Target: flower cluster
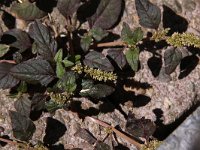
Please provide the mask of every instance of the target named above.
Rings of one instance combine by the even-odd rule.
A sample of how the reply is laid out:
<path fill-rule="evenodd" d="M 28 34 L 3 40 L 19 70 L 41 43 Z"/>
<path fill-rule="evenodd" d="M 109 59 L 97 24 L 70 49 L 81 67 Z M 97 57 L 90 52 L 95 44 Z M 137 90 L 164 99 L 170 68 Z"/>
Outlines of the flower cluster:
<path fill-rule="evenodd" d="M 64 105 L 67 101 L 68 99 L 65 94 L 61 93 L 55 93 L 52 92 L 48 93 L 52 101 L 53 100 L 55 102 L 60 105 Z"/>
<path fill-rule="evenodd" d="M 155 150 L 156 149 L 161 145 L 162 141 L 154 140 L 150 141 L 147 145 L 142 145 L 141 150 Z"/>
<path fill-rule="evenodd" d="M 193 46 L 197 48 L 200 48 L 200 38 L 192 33 L 184 33 L 182 34 L 178 33 L 174 33 L 173 35 L 166 40 L 168 44 L 169 44 L 176 47 L 191 46 Z"/>
<path fill-rule="evenodd" d="M 153 40 L 155 40 L 155 42 L 158 42 L 162 40 L 165 40 L 168 32 L 169 32 L 170 28 L 165 28 L 167 29 L 157 31 L 154 33 L 153 34 L 151 38 Z"/>
<path fill-rule="evenodd" d="M 112 73 L 114 72 L 109 72 L 103 71 L 99 69 L 89 68 L 91 67 L 85 66 L 80 65 L 82 64 L 79 64 L 75 65 L 73 68 L 72 66 L 72 70 L 80 74 L 83 72 L 88 75 L 94 79 L 99 81 L 103 81 L 105 82 L 109 80 L 112 81 L 116 81 L 117 77 L 116 74 Z"/>

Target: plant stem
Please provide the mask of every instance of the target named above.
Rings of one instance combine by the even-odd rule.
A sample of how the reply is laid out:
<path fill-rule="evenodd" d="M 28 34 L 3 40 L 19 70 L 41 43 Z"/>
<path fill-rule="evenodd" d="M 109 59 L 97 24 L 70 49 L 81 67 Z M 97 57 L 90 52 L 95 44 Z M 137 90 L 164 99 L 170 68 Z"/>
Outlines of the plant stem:
<path fill-rule="evenodd" d="M 17 63 L 13 60 L 0 60 L 0 63 L 6 63 L 15 64 Z"/>
<path fill-rule="evenodd" d="M 14 146 L 18 145 L 18 143 L 10 140 L 6 139 L 0 137 L 0 141 L 7 143 L 11 145 L 16 145 Z"/>
<path fill-rule="evenodd" d="M 107 128 L 109 128 L 119 136 L 122 138 L 126 140 L 137 147 L 139 150 L 141 148 L 141 144 L 133 139 L 129 137 L 123 133 L 116 129 L 110 125 L 104 122 L 99 120 L 92 117 L 87 116 L 86 118 L 98 124 Z"/>
<path fill-rule="evenodd" d="M 127 44 L 122 41 L 114 41 L 114 42 L 100 43 L 95 46 L 98 47 L 109 47 L 122 46 L 127 46 Z"/>

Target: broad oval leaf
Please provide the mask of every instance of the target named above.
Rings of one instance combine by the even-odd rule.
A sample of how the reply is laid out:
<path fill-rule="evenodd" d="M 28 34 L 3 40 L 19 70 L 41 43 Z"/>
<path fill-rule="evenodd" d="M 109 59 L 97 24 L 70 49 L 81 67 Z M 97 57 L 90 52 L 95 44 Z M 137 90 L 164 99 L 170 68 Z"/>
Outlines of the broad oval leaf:
<path fill-rule="evenodd" d="M 164 54 L 165 69 L 165 73 L 169 75 L 170 74 L 174 71 L 175 71 L 176 68 L 181 61 L 182 57 L 182 55 L 181 51 L 176 48 L 172 47 L 172 48 L 167 49 Z"/>
<path fill-rule="evenodd" d="M 108 56 L 110 56 L 117 64 L 120 68 L 121 69 L 125 66 L 127 62 L 126 59 L 125 55 L 124 54 L 122 49 L 109 49 L 108 52 Z"/>
<path fill-rule="evenodd" d="M 101 70 L 109 71 L 113 71 L 114 69 L 114 68 L 110 62 L 102 53 L 94 51 L 90 51 L 85 57 L 84 61 L 83 62 L 85 63 L 83 64 L 92 68 L 97 68 Z"/>
<path fill-rule="evenodd" d="M 4 56 L 9 50 L 10 48 L 8 45 L 4 44 L 0 44 L 0 57 Z"/>
<path fill-rule="evenodd" d="M 15 100 L 14 106 L 17 112 L 18 112 L 22 115 L 28 117 L 29 117 L 31 110 L 31 99 L 30 101 L 29 96 L 28 94 L 24 94 L 20 96 L 16 102 Z"/>
<path fill-rule="evenodd" d="M 36 128 L 33 122 L 28 117 L 24 116 L 17 112 L 13 111 L 9 111 L 9 114 L 11 119 L 13 134 L 15 138 L 20 140 L 23 141 L 27 141 L 31 139 L 33 135 L 34 131 L 35 133 Z"/>
<path fill-rule="evenodd" d="M 76 81 L 76 76 L 74 72 L 70 71 L 69 71 L 67 72 L 66 72 L 62 78 L 57 82 L 57 87 L 64 91 L 68 92 L 69 93 L 73 93 L 76 89 L 77 86 Z"/>
<path fill-rule="evenodd" d="M 6 44 L 7 44 L 18 49 L 19 49 L 20 54 L 21 53 L 25 51 L 26 49 L 30 48 L 32 44 L 29 36 L 25 31 L 18 29 L 12 29 L 4 33 L 4 34 L 2 38 L 3 43 L 5 40 Z M 8 35 L 10 36 L 7 36 Z"/>
<path fill-rule="evenodd" d="M 94 27 L 96 28 L 92 28 L 90 31 L 90 32 L 92 36 L 92 38 L 93 36 L 96 41 L 100 41 L 108 35 L 108 32 L 104 30 L 99 27 Z"/>
<path fill-rule="evenodd" d="M 72 16 L 74 12 L 75 13 L 79 7 L 81 3 L 81 0 L 58 0 L 57 5 L 58 10 L 60 11 L 62 15 L 66 17 L 68 16 Z"/>
<path fill-rule="evenodd" d="M 54 71 L 53 70 L 51 66 L 48 61 L 39 59 L 31 59 L 27 61 L 25 61 L 23 62 L 17 65 L 16 65 L 12 68 L 11 69 L 11 75 L 12 75 L 16 78 L 26 82 L 35 83 L 40 82 L 42 85 L 47 86 L 55 77 Z"/>
<path fill-rule="evenodd" d="M 133 71 L 137 71 L 138 70 L 139 56 L 139 49 L 137 47 L 133 48 L 135 47 L 131 48 L 125 53 L 126 59 L 128 63 L 131 67 Z"/>
<path fill-rule="evenodd" d="M 35 40 L 35 44 L 37 45 L 37 52 L 45 59 L 49 60 L 53 60 L 56 53 L 57 47 L 57 42 L 52 37 L 49 29 L 39 21 L 37 19 L 30 27 L 29 32 L 30 36 Z"/>
<path fill-rule="evenodd" d="M 17 79 L 10 74 L 10 70 L 13 66 L 14 68 L 14 64 L 6 63 L 0 63 L 0 88 L 5 89 L 11 88 L 15 86 L 19 83 L 19 79 Z"/>
<path fill-rule="evenodd" d="M 92 27 L 99 27 L 103 29 L 109 29 L 115 25 L 118 20 L 120 16 L 120 14 L 122 10 L 122 0 L 101 0 L 97 8 L 95 13 L 89 18 L 88 19 L 91 28 Z"/>
<path fill-rule="evenodd" d="M 91 96 L 89 97 L 100 99 L 98 98 L 103 98 L 113 93 L 115 89 L 113 87 L 103 84 L 94 84 L 93 81 L 89 80 L 83 80 L 82 83 L 82 90 L 80 91 L 80 95 L 83 96 Z"/>
<path fill-rule="evenodd" d="M 144 27 L 155 29 L 157 29 L 160 23 L 161 19 L 161 11 L 159 7 L 153 4 L 148 0 L 135 0 L 136 9 L 139 17 L 139 21 L 140 25 L 142 25 Z"/>
<path fill-rule="evenodd" d="M 150 136 L 152 136 L 156 129 L 156 127 L 154 123 L 150 120 L 143 117 L 140 119 L 135 118 L 135 115 L 129 112 L 126 125 L 126 131 L 132 135 L 136 137 L 143 137 L 147 139 L 149 139 Z"/>
<path fill-rule="evenodd" d="M 81 47 L 85 53 L 86 52 L 89 50 L 90 46 L 91 45 L 93 40 L 91 35 L 85 35 L 81 38 L 80 45 L 81 43 Z"/>
<path fill-rule="evenodd" d="M 136 45 L 138 41 L 139 43 L 140 39 L 141 41 L 143 37 L 143 33 L 141 29 L 142 28 L 137 28 L 133 31 L 132 31 L 127 23 L 123 23 L 123 28 L 121 32 L 121 37 L 123 41 L 130 45 Z"/>
<path fill-rule="evenodd" d="M 12 5 L 11 10 L 12 14 L 17 18 L 29 21 L 36 19 L 39 19 L 47 15 L 47 12 L 45 12 L 39 9 L 36 5 L 36 3 L 32 3 L 25 1 L 27 2 L 20 3 L 16 3 Z"/>

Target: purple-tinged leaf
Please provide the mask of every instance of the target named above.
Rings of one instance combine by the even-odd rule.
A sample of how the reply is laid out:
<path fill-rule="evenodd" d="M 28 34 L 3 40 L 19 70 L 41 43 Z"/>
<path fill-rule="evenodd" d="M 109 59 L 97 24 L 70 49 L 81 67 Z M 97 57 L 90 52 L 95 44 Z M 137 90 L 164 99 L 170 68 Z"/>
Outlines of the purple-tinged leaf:
<path fill-rule="evenodd" d="M 53 60 L 56 53 L 57 47 L 57 43 L 54 38 L 52 38 L 50 31 L 47 27 L 40 22 L 41 21 L 36 20 L 30 27 L 29 32 L 30 36 L 35 40 L 35 44 L 36 44 L 38 49 L 37 52 L 45 59 L 49 60 Z"/>
<path fill-rule="evenodd" d="M 139 17 L 139 21 L 140 25 L 142 25 L 144 27 L 148 28 L 157 29 L 160 23 L 161 19 L 161 11 L 159 7 L 153 4 L 148 0 L 135 0 L 136 9 Z"/>
<path fill-rule="evenodd" d="M 29 95 L 28 94 L 24 94 L 20 96 L 16 102 L 15 100 L 14 106 L 17 112 L 18 112 L 22 115 L 28 117 L 29 117 L 31 110 L 31 102 L 29 98 Z"/>
<path fill-rule="evenodd" d="M 6 89 L 11 88 L 15 86 L 19 83 L 19 79 L 17 79 L 10 74 L 10 70 L 13 66 L 14 68 L 14 64 L 6 63 L 0 63 L 0 88 L 2 89 Z"/>
<path fill-rule="evenodd" d="M 135 118 L 135 115 L 131 113 L 129 113 L 128 116 L 126 126 L 126 131 L 132 135 L 136 137 L 143 137 L 147 139 L 149 138 L 149 136 L 153 135 L 154 131 L 155 133 L 156 128 L 155 124 L 150 120 L 149 119 L 145 119 L 144 117 L 140 119 Z"/>
<path fill-rule="evenodd" d="M 101 0 L 97 8 L 95 13 L 89 18 L 88 19 L 91 28 L 92 27 L 99 27 L 103 29 L 109 29 L 113 27 L 116 23 L 118 20 L 120 16 L 120 14 L 122 10 L 122 0 Z"/>
<path fill-rule="evenodd" d="M 31 110 L 35 111 L 39 111 L 45 108 L 45 103 L 47 96 L 43 94 L 39 93 L 35 93 L 32 98 L 31 101 Z"/>
<path fill-rule="evenodd" d="M 165 73 L 167 74 L 171 74 L 174 70 L 175 71 L 176 68 L 181 61 L 182 57 L 182 55 L 181 51 L 176 48 L 172 47 L 172 48 L 167 49 L 164 54 L 165 69 Z"/>
<path fill-rule="evenodd" d="M 126 59 L 126 58 L 123 52 L 123 49 L 109 49 L 108 52 L 108 56 L 110 56 L 117 64 L 120 68 L 121 69 L 125 66 L 127 62 Z"/>
<path fill-rule="evenodd" d="M 80 5 L 81 4 L 81 0 L 58 0 L 57 5 L 58 10 L 60 11 L 62 15 L 66 17 L 71 16 L 76 12 Z"/>
<path fill-rule="evenodd" d="M 36 3 L 24 2 L 22 3 L 16 3 L 12 5 L 11 10 L 12 14 L 17 18 L 24 20 L 30 21 L 32 20 L 39 19 L 47 15 L 47 12 L 45 12 L 40 9 L 36 6 Z"/>
<path fill-rule="evenodd" d="M 15 138 L 20 140 L 23 141 L 27 141 L 31 139 L 34 132 L 35 132 L 36 128 L 33 122 L 27 117 L 23 115 L 18 112 L 13 111 L 9 111 L 9 114 L 11 119 L 13 134 Z"/>
<path fill-rule="evenodd" d="M 109 71 L 113 71 L 114 69 L 114 68 L 110 62 L 102 53 L 94 51 L 90 51 L 85 57 L 84 61 L 84 65 L 88 66 L 92 68 L 97 68 L 101 70 Z"/>
<path fill-rule="evenodd" d="M 26 49 L 30 48 L 32 44 L 31 45 L 31 41 L 28 34 L 24 31 L 19 29 L 12 29 L 4 33 L 4 35 L 2 38 L 2 41 L 4 41 L 4 36 L 6 41 L 7 41 L 6 45 L 7 44 L 20 50 L 18 51 L 21 53 L 25 51 Z M 6 38 L 12 38 L 14 40 L 6 40 Z M 5 35 L 8 35 L 12 37 L 8 37 Z"/>
<path fill-rule="evenodd" d="M 38 83 L 38 82 L 45 86 L 47 86 L 55 77 L 54 71 L 53 70 L 51 66 L 48 61 L 39 59 L 31 59 L 27 61 L 25 61 L 11 68 L 11 75 L 12 75 L 16 78 L 21 80 L 24 81 L 32 83 Z"/>

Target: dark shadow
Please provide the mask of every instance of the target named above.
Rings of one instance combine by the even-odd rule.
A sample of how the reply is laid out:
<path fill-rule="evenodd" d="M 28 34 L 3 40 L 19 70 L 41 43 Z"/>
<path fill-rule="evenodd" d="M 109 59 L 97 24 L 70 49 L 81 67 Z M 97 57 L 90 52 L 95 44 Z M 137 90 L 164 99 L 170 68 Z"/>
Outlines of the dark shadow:
<path fill-rule="evenodd" d="M 156 56 L 154 55 L 150 58 L 149 58 L 147 63 L 149 68 L 151 71 L 153 76 L 156 77 L 158 76 L 162 67 L 162 58 L 160 56 Z"/>
<path fill-rule="evenodd" d="M 164 125 L 163 122 L 162 118 L 163 114 L 163 111 L 162 110 L 158 108 L 153 110 L 153 111 L 155 114 L 157 119 L 156 119 L 155 123 L 157 126 L 157 128 L 155 132 L 154 133 L 153 137 L 154 137 L 160 141 L 162 141 L 168 137 L 179 125 L 180 127 L 180 125 L 192 112 L 196 110 L 196 108 L 200 106 L 200 105 L 199 101 L 197 104 L 193 105 L 190 109 L 183 113 L 183 115 L 182 115 L 172 123 L 168 125 Z"/>
<path fill-rule="evenodd" d="M 43 139 L 44 144 L 47 145 L 52 145 L 56 143 L 59 139 L 61 137 L 64 135 L 67 129 L 65 125 L 59 121 L 55 119 L 48 117 L 47 120 L 47 126 L 45 132 L 46 133 Z"/>
<path fill-rule="evenodd" d="M 16 21 L 14 17 L 8 13 L 4 11 L 3 16 L 2 14 L 2 19 L 4 23 L 8 29 L 12 29 L 15 28 L 15 23 Z"/>
<path fill-rule="evenodd" d="M 13 43 L 17 41 L 16 37 L 13 36 L 8 34 L 4 34 L 1 39 L 1 43 L 6 44 L 8 45 Z"/>
<path fill-rule="evenodd" d="M 35 121 L 39 119 L 42 114 L 42 113 L 45 109 L 45 104 L 47 97 L 47 96 L 42 93 L 35 93 L 31 99 L 31 106 L 30 119 L 33 121 Z"/>
<path fill-rule="evenodd" d="M 142 51 L 148 51 L 154 54 L 154 55 L 158 55 L 160 54 L 155 52 L 158 50 L 160 50 L 169 45 L 167 43 L 165 40 L 158 41 L 160 42 L 156 42 L 152 40 L 151 41 L 152 34 L 153 33 L 149 32 L 147 33 L 147 37 L 142 39 L 142 44 L 138 45 L 141 52 Z"/>
<path fill-rule="evenodd" d="M 135 99 L 133 101 L 133 106 L 137 108 L 140 107 L 147 105 L 151 100 L 151 98 L 147 96 L 143 95 L 139 95 L 135 96 Z"/>
<path fill-rule="evenodd" d="M 90 17 L 96 12 L 96 10 L 100 2 L 100 0 L 94 0 L 96 1 L 92 0 L 90 0 L 86 2 L 78 8 L 77 13 L 77 17 L 80 22 L 83 23 L 88 20 L 86 19 Z"/>
<path fill-rule="evenodd" d="M 9 7 L 13 1 L 16 1 L 14 0 L 1 0 L 0 2 L 0 6 L 2 5 L 6 5 L 4 6 Z"/>
<path fill-rule="evenodd" d="M 58 144 L 60 145 L 52 145 L 47 148 L 50 150 L 65 150 L 64 145 L 62 144 Z"/>
<path fill-rule="evenodd" d="M 43 110 L 39 110 L 41 111 L 32 111 L 30 112 L 30 116 L 29 116 L 32 121 L 35 121 L 39 119 L 42 114 Z"/>
<path fill-rule="evenodd" d="M 178 79 L 182 79 L 187 76 L 195 69 L 199 62 L 199 58 L 197 56 L 193 55 L 189 56 L 187 56 L 182 59 L 180 65 L 180 73 Z"/>
<path fill-rule="evenodd" d="M 121 144 L 118 144 L 118 146 L 116 146 L 115 145 L 114 150 L 131 150 L 129 148 Z"/>
<path fill-rule="evenodd" d="M 85 110 L 83 109 L 82 109 L 81 105 L 81 101 L 72 101 L 70 105 L 70 110 L 74 112 L 78 112 L 76 113 L 81 114 L 85 116 L 89 116 L 98 115 L 99 114 L 99 110 L 93 107 L 89 107 L 91 108 Z"/>
<path fill-rule="evenodd" d="M 10 137 L 7 135 L 2 135 L 4 136 L 0 136 L 1 138 L 5 139 L 10 140 Z M 0 148 L 2 146 L 3 147 L 7 145 L 7 143 L 0 141 Z"/>
<path fill-rule="evenodd" d="M 188 27 L 188 21 L 184 18 L 183 17 L 176 14 L 172 9 L 165 5 L 163 5 L 163 10 L 164 8 L 163 15 L 163 28 L 170 28 L 169 35 L 171 35 L 175 32 L 177 32 L 182 33 L 186 31 Z"/>
<path fill-rule="evenodd" d="M 56 7 L 57 3 L 57 1 L 55 0 L 37 0 L 36 2 L 36 6 L 40 9 L 44 11 L 49 13 L 52 12 L 53 8 Z"/>

